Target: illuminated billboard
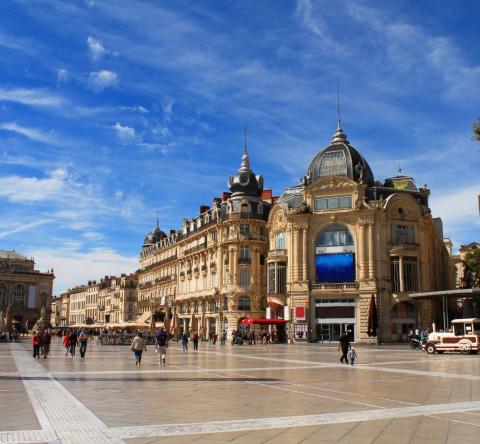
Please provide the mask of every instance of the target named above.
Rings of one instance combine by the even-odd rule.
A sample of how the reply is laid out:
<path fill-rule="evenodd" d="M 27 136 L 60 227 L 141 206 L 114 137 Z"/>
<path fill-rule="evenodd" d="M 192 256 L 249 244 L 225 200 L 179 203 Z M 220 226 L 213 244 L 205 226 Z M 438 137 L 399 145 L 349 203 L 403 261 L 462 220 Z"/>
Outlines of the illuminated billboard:
<path fill-rule="evenodd" d="M 355 281 L 355 258 L 353 253 L 336 253 L 334 254 L 321 254 L 316 256 L 316 280 L 320 283 L 346 283 Z"/>

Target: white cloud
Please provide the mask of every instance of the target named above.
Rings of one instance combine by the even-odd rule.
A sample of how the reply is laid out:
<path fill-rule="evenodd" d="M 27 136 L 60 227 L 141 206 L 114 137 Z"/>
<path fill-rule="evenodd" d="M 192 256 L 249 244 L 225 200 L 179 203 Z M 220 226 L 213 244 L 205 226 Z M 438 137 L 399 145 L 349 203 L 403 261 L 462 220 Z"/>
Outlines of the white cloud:
<path fill-rule="evenodd" d="M 65 83 L 67 80 L 68 76 L 68 72 L 66 69 L 62 68 L 57 70 L 57 82 L 61 83 Z"/>
<path fill-rule="evenodd" d="M 107 52 L 100 41 L 90 36 L 87 38 L 87 42 L 89 49 L 90 54 L 93 61 L 97 61 L 101 59 L 106 53 Z"/>
<path fill-rule="evenodd" d="M 15 122 L 7 122 L 0 124 L 0 130 L 10 131 L 21 135 L 33 141 L 48 144 L 58 144 L 59 142 L 57 138 L 54 134 L 48 132 L 44 132 L 40 130 L 32 128 L 24 127 L 19 125 Z"/>
<path fill-rule="evenodd" d="M 452 190 L 449 192 L 437 193 L 430 198 L 430 206 L 434 217 L 441 217 L 445 225 L 453 232 L 459 227 L 463 225 L 468 226 L 472 224 L 472 221 L 478 221 L 479 212 L 478 203 L 478 196 L 480 193 L 480 182 L 474 185 Z"/>
<path fill-rule="evenodd" d="M 135 137 L 135 129 L 126 125 L 124 126 L 118 122 L 112 127 L 115 129 L 117 136 L 121 141 L 125 142 L 133 140 Z"/>
<path fill-rule="evenodd" d="M 0 238 L 4 238 L 9 236 L 9 235 L 29 230 L 36 227 L 52 222 L 52 220 L 48 219 L 43 219 L 45 220 L 40 220 L 26 224 L 22 224 L 18 225 L 14 228 L 1 232 L 0 233 Z"/>
<path fill-rule="evenodd" d="M 0 197 L 6 198 L 9 202 L 36 202 L 48 200 L 53 198 L 64 189 L 67 176 L 66 170 L 58 169 L 50 172 L 46 178 L 27 177 L 13 176 L 9 176 L 0 178 Z"/>
<path fill-rule="evenodd" d="M 83 233 L 83 237 L 88 240 L 91 241 L 95 242 L 103 240 L 104 238 L 103 234 L 98 232 L 90 231 L 89 232 Z"/>
<path fill-rule="evenodd" d="M 97 280 L 106 275 L 119 275 L 122 273 L 131 273 L 139 268 L 139 260 L 137 256 L 132 256 L 122 255 L 115 251 L 109 248 L 94 248 L 85 252 L 81 252 L 75 249 L 75 244 L 72 248 L 38 249 L 26 251 L 25 255 L 29 257 L 31 256 L 35 259 L 38 269 L 43 270 L 54 268 L 55 277 L 54 284 L 54 293 L 58 294 L 63 291 L 76 285 L 86 284 L 90 280 Z"/>
<path fill-rule="evenodd" d="M 64 104 L 64 99 L 44 89 L 36 89 L 16 88 L 10 89 L 0 88 L 0 101 L 8 101 L 27 105 L 51 107 L 58 107 Z"/>
<path fill-rule="evenodd" d="M 118 75 L 114 72 L 106 70 L 102 70 L 97 72 L 91 72 L 89 75 L 88 84 L 88 88 L 95 92 L 99 92 L 103 91 L 107 87 L 115 86 L 118 82 Z"/>

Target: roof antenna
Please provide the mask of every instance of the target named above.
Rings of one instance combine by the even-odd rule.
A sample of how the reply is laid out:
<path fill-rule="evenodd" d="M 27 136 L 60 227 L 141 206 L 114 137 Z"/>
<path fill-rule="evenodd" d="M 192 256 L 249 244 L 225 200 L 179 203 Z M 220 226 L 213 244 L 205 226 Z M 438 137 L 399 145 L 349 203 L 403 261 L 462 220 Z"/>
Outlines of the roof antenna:
<path fill-rule="evenodd" d="M 340 108 L 340 95 L 339 82 L 337 79 L 337 119 L 338 117 L 337 129 L 340 130 L 341 128 Z"/>
<path fill-rule="evenodd" d="M 244 153 L 247 154 L 248 154 L 247 149 L 247 128 L 245 125 L 244 130 Z"/>
<path fill-rule="evenodd" d="M 156 212 L 156 228 L 159 229 L 159 220 L 158 209 Z"/>
<path fill-rule="evenodd" d="M 398 174 L 399 176 L 402 175 L 401 163 L 399 161 L 398 168 Z"/>

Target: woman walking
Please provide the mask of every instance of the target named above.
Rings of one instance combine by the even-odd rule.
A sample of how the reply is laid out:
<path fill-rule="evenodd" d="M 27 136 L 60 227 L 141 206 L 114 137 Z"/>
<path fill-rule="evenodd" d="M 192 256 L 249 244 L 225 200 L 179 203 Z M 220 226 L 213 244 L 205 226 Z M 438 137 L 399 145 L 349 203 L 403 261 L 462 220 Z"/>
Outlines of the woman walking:
<path fill-rule="evenodd" d="M 147 351 L 146 345 L 146 341 L 142 334 L 142 332 L 138 332 L 133 341 L 131 346 L 131 350 L 133 351 L 135 355 L 136 365 L 140 365 L 143 351 Z"/>
<path fill-rule="evenodd" d="M 33 358 L 40 358 L 40 351 L 42 343 L 42 339 L 41 334 L 35 331 L 33 337 L 32 336 L 33 354 Z"/>
<path fill-rule="evenodd" d="M 70 340 L 68 335 L 66 334 L 63 338 L 63 345 L 66 351 L 65 355 L 67 358 L 70 348 Z"/>
<path fill-rule="evenodd" d="M 77 344 L 78 340 L 78 338 L 77 334 L 75 330 L 72 330 L 69 336 L 69 350 L 72 357 L 73 358 L 74 358 Z"/>

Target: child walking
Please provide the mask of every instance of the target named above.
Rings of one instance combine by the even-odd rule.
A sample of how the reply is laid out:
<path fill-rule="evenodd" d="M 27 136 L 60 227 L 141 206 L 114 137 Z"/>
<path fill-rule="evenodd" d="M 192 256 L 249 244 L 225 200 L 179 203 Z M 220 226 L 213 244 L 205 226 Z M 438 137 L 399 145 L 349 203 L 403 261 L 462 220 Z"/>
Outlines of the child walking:
<path fill-rule="evenodd" d="M 348 358 L 349 356 L 351 364 L 353 367 L 354 363 L 354 362 L 357 357 L 357 355 L 354 347 L 352 346 L 349 351 L 348 354 Z"/>

